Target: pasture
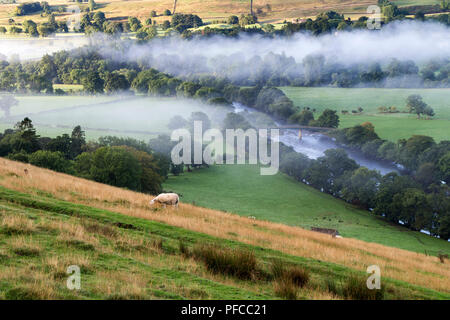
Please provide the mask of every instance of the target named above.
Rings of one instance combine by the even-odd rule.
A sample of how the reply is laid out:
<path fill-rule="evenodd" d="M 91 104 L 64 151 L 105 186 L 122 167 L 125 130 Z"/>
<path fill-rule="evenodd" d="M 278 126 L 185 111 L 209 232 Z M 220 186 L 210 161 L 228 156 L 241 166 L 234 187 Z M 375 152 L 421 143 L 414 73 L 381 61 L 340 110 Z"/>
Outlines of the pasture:
<path fill-rule="evenodd" d="M 17 96 L 19 104 L 11 109 L 12 118 L 6 119 L 0 119 L 0 131 L 9 128 L 26 116 L 31 118 L 40 135 L 47 135 L 51 137 L 64 133 L 68 133 L 77 125 L 81 125 L 88 139 L 95 139 L 101 136 L 109 135 L 124 136 L 131 136 L 139 139 L 146 140 L 162 133 L 170 133 L 167 124 L 174 115 L 181 115 L 187 120 L 192 112 L 201 111 L 205 112 L 214 123 L 220 122 L 231 109 L 227 107 L 207 105 L 198 100 L 188 100 L 172 98 L 156 98 L 125 96 L 104 96 Z"/>
<path fill-rule="evenodd" d="M 298 182 L 283 174 L 279 174 L 272 176 L 260 176 L 258 166 L 246 165 L 221 165 L 185 173 L 179 176 L 170 176 L 163 186 L 165 190 L 182 194 L 180 202 L 194 204 L 198 206 L 235 213 L 244 216 L 253 216 L 259 219 L 305 228 L 320 227 L 336 229 L 344 236 L 418 252 L 436 253 L 440 251 L 450 253 L 450 243 L 388 223 L 366 211 L 362 210 Z"/>
<path fill-rule="evenodd" d="M 372 122 L 378 135 L 382 138 L 396 142 L 399 138 L 408 138 L 415 134 L 427 135 L 431 136 L 437 141 L 449 139 L 450 113 L 450 89 L 388 89 L 366 88 L 326 88 L 282 87 L 282 89 L 289 98 L 293 100 L 294 104 L 300 108 L 307 107 L 317 110 L 316 117 L 326 108 L 338 111 L 340 119 L 340 127 L 345 128 L 368 121 Z M 405 113 L 407 96 L 417 94 L 422 96 L 424 101 L 434 109 L 435 115 L 432 120 L 418 119 L 416 115 Z M 382 114 L 376 109 L 381 106 L 391 107 L 395 106 L 401 113 Z M 360 106 L 365 110 L 361 113 L 352 114 L 351 110 L 355 110 Z M 340 112 L 346 110 L 350 113 L 345 115 Z"/>

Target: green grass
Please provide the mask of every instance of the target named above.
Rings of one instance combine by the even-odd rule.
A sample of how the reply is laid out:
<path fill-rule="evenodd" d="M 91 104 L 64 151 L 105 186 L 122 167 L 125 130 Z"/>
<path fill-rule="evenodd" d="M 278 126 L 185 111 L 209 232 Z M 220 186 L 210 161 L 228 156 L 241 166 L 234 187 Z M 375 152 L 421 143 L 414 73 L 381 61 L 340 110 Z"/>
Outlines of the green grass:
<path fill-rule="evenodd" d="M 260 176 L 258 166 L 246 165 L 222 165 L 185 173 L 177 177 L 171 175 L 164 185 L 164 190 L 177 192 L 182 195 L 181 201 L 201 206 L 235 213 L 245 216 L 254 216 L 258 219 L 262 219 L 285 224 L 304 227 L 308 229 L 313 226 L 337 229 L 345 237 L 351 237 L 366 241 L 423 253 L 436 254 L 442 252 L 450 253 L 450 243 L 398 226 L 390 224 L 380 218 L 369 213 L 298 182 L 282 174 L 271 176 Z"/>
<path fill-rule="evenodd" d="M 69 132 L 77 125 L 81 125 L 86 132 L 87 138 L 94 139 L 106 135 L 129 136 L 145 140 L 151 138 L 160 133 L 170 133 L 167 124 L 173 116 L 180 115 L 188 119 L 193 111 L 204 111 L 214 123 L 224 118 L 226 113 L 233 109 L 220 106 L 208 106 L 197 100 L 185 100 L 173 98 L 161 98 L 139 97 L 124 98 L 120 100 L 117 96 L 104 96 L 28 96 L 18 97 L 19 105 L 12 108 L 11 113 L 12 117 L 8 119 L 0 119 L 0 129 L 10 128 L 17 122 L 27 116 L 31 118 L 40 134 L 52 136 Z"/>
<path fill-rule="evenodd" d="M 272 281 L 266 279 L 248 280 L 218 275 L 209 277 L 205 266 L 199 264 L 197 269 L 191 268 L 193 262 L 183 257 L 178 248 L 181 240 L 188 248 L 192 248 L 197 244 L 211 244 L 235 250 L 243 250 L 253 252 L 258 262 L 258 267 L 269 271 L 271 260 L 276 259 L 287 265 L 294 265 L 309 270 L 311 277 L 311 287 L 320 289 L 326 279 L 332 278 L 336 281 L 344 282 L 355 274 L 364 275 L 364 273 L 330 263 L 288 255 L 272 250 L 214 237 L 153 221 L 126 216 L 116 213 L 45 197 L 25 194 L 0 187 L 0 218 L 3 222 L 5 217 L 19 216 L 26 220 L 32 233 L 24 238 L 27 248 L 38 248 L 38 254 L 24 256 L 16 253 L 17 243 L 13 249 L 10 244 L 15 238 L 2 232 L 4 227 L 0 227 L 0 275 L 9 275 L 0 277 L 0 298 L 13 299 L 149 299 L 199 299 L 276 299 Z M 450 295 L 388 278 L 383 278 L 383 284 L 388 288 L 386 299 L 449 299 Z M 69 291 L 65 285 L 67 278 L 65 271 L 66 265 L 56 268 L 48 261 L 55 257 L 64 260 L 66 264 L 75 264 L 78 256 L 84 258 L 81 268 L 82 289 L 78 291 Z M 83 226 L 94 245 L 90 246 L 67 245 L 67 240 L 62 241 L 60 237 L 67 226 Z M 119 239 L 131 239 L 142 240 L 148 246 L 133 246 L 132 243 L 118 242 Z M 128 289 L 131 281 L 140 280 L 135 289 Z M 307 298 L 304 292 L 300 292 L 301 298 Z"/>
<path fill-rule="evenodd" d="M 364 88 L 359 89 L 333 88 L 322 88 L 284 87 L 281 88 L 294 103 L 301 108 L 305 107 L 316 108 L 316 118 L 322 110 L 328 108 L 339 111 L 340 127 L 348 127 L 368 121 L 373 123 L 376 131 L 381 138 L 396 141 L 401 138 L 408 138 L 415 134 L 430 135 L 438 141 L 448 140 L 450 136 L 450 89 L 386 89 Z M 412 94 L 418 94 L 422 96 L 424 101 L 432 107 L 436 114 L 433 120 L 418 120 L 416 116 L 407 113 L 387 114 L 379 114 L 377 108 L 381 106 L 394 106 L 400 111 L 404 111 L 406 107 L 406 98 Z M 361 106 L 364 110 L 362 114 L 352 115 L 351 111 L 356 109 Z M 341 114 L 341 110 L 346 110 L 351 114 L 345 115 Z"/>

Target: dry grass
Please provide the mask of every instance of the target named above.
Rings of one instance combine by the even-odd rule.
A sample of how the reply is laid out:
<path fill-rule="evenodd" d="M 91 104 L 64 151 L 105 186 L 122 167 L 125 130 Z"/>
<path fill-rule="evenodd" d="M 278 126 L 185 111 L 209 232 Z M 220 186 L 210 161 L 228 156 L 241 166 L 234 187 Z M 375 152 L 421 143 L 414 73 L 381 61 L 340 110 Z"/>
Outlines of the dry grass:
<path fill-rule="evenodd" d="M 36 229 L 32 220 L 22 215 L 5 215 L 1 217 L 0 227 L 2 232 L 9 235 L 20 234 L 29 234 L 33 233 Z"/>
<path fill-rule="evenodd" d="M 15 190 L 37 195 L 37 190 L 49 193 L 59 199 L 112 211 L 135 217 L 157 221 L 222 238 L 230 239 L 254 245 L 262 243 L 269 248 L 290 254 L 340 264 L 355 269 L 365 271 L 368 266 L 375 264 L 381 268 L 381 275 L 445 292 L 450 292 L 450 264 L 443 264 L 435 257 L 349 238 L 336 239 L 329 236 L 295 227 L 264 221 L 250 219 L 233 214 L 197 207 L 187 204 L 181 204 L 178 210 L 169 209 L 153 211 L 147 205 L 152 196 L 112 187 L 16 162 L 0 158 L 0 185 Z M 32 178 L 23 174 L 26 167 L 30 170 Z"/>
<path fill-rule="evenodd" d="M 358 14 L 353 10 L 358 7 L 358 12 L 365 13 L 367 7 L 377 2 L 373 0 L 356 1 L 358 0 L 330 0 L 326 1 L 306 0 L 254 0 L 254 13 L 259 11 L 258 15 L 261 22 L 282 22 L 286 19 L 309 17 L 325 11 L 332 10 L 344 13 Z M 177 2 L 177 13 L 191 13 L 199 15 L 202 19 L 209 20 L 225 20 L 231 15 L 239 15 L 249 13 L 249 1 L 234 1 L 212 0 L 208 1 L 200 0 L 185 0 Z M 156 10 L 159 15 L 166 9 L 173 10 L 173 0 L 131 0 L 127 1 L 113 0 L 98 0 L 95 2 L 102 7 L 98 9 L 105 13 L 107 18 L 124 19 L 128 16 L 136 16 L 142 19 L 149 18 L 151 10 Z M 0 14 L 0 24 L 7 24 L 8 17 L 12 15 L 16 5 L 3 5 L 4 9 Z M 49 5 L 68 5 L 67 1 L 61 0 L 48 0 Z M 153 19 L 159 23 L 172 18 L 166 16 L 159 16 Z M 39 22 L 47 20 L 36 14 L 31 16 L 34 21 Z M 31 17 L 29 16 L 24 16 L 20 17 L 13 17 L 16 21 L 21 22 Z M 61 14 L 57 13 L 57 20 L 65 18 L 67 14 Z M 269 3 L 272 9 L 266 8 Z M 25 2 L 28 0 L 19 0 L 18 2 Z"/>
<path fill-rule="evenodd" d="M 8 242 L 12 252 L 17 255 L 20 256 L 39 256 L 42 250 L 41 246 L 35 241 L 30 237 L 19 236 L 17 237 L 11 238 Z"/>

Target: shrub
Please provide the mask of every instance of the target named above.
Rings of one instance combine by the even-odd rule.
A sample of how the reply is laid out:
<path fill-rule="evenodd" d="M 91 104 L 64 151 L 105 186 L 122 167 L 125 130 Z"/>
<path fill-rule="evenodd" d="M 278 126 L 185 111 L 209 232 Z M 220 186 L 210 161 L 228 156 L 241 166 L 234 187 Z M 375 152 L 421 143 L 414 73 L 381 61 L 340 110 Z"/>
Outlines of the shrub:
<path fill-rule="evenodd" d="M 203 262 L 208 270 L 213 273 L 233 276 L 242 279 L 252 279 L 257 268 L 257 261 L 255 255 L 251 252 L 238 249 L 229 249 L 211 245 L 201 245 L 194 248 L 193 253 L 195 258 Z"/>
<path fill-rule="evenodd" d="M 342 288 L 342 292 L 343 296 L 347 299 L 362 300 L 382 300 L 384 296 L 384 287 L 381 287 L 381 289 L 371 289 L 373 290 L 367 288 L 366 279 L 362 277 L 360 277 L 353 275 L 347 281 Z"/>

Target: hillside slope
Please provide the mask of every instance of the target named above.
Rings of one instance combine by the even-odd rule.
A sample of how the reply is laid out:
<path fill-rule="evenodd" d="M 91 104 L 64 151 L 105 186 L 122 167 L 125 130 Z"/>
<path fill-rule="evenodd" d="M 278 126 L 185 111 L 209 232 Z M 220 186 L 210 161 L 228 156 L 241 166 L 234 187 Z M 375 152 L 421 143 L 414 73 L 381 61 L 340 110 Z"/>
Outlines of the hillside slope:
<path fill-rule="evenodd" d="M 435 257 L 351 239 L 334 239 L 326 235 L 284 225 L 251 219 L 181 203 L 180 210 L 149 209 L 148 204 L 149 196 L 104 185 L 0 158 L 0 195 L 2 219 L 1 246 L 2 288 L 14 288 L 14 278 L 19 283 L 28 270 L 41 270 L 36 279 L 20 284 L 26 287 L 34 284 L 45 283 L 45 277 L 52 276 L 44 271 L 53 268 L 61 276 L 61 265 L 58 261 L 71 261 L 68 248 L 76 247 L 78 251 L 73 251 L 74 259 L 94 267 L 86 273 L 92 272 L 92 289 L 97 284 L 101 287 L 99 295 L 105 299 L 115 290 L 113 284 L 96 282 L 117 277 L 116 288 L 127 281 L 126 272 L 131 266 L 139 268 L 133 272 L 143 278 L 142 270 L 156 268 L 154 272 L 163 280 L 150 292 L 141 292 L 150 285 L 150 279 L 144 277 L 140 283 L 131 284 L 130 292 L 136 291 L 147 299 L 158 293 L 157 288 L 170 277 L 174 294 L 190 296 L 176 285 L 194 290 L 198 284 L 203 288 L 203 280 L 191 280 L 199 277 L 222 283 L 242 290 L 208 289 L 202 295 L 213 298 L 274 297 L 273 284 L 267 280 L 249 282 L 219 275 L 210 275 L 197 260 L 181 258 L 176 243 L 183 239 L 188 245 L 213 242 L 232 247 L 246 248 L 256 254 L 262 269 L 267 270 L 270 260 L 277 256 L 308 268 L 311 272 L 311 283 L 300 293 L 306 298 L 328 298 L 337 296 L 323 289 L 324 281 L 334 274 L 339 284 L 353 273 L 363 274 L 369 265 L 379 265 L 387 288 L 387 298 L 450 298 L 450 270 L 448 262 L 443 264 Z M 47 298 L 59 296 L 58 289 L 64 291 L 61 282 L 54 282 L 53 294 Z M 83 298 L 93 297 L 91 289 Z M 24 174 L 24 168 L 28 168 L 29 174 Z M 87 257 L 83 255 L 83 251 L 90 252 Z M 119 255 L 132 257 L 127 260 Z M 124 292 L 125 297 L 132 293 Z M 11 231 L 24 229 L 29 231 Z M 36 290 L 41 293 L 39 285 Z"/>

